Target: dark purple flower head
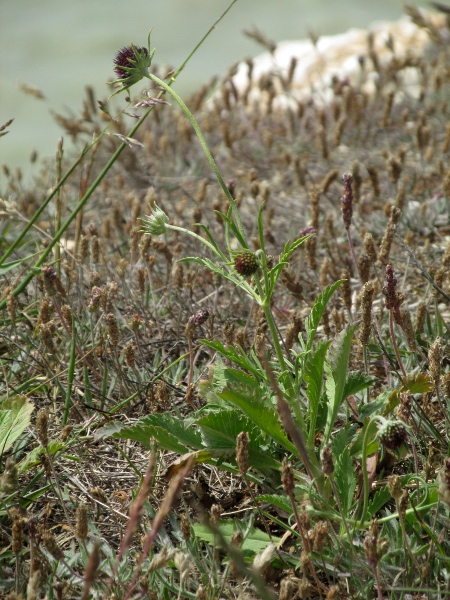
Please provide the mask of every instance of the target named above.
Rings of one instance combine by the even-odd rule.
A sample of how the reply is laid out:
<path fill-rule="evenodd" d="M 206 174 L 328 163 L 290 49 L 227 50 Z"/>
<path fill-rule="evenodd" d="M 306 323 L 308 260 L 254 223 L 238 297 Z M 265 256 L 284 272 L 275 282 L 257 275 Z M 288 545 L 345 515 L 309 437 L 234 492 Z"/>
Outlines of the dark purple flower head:
<path fill-rule="evenodd" d="M 188 323 L 190 325 L 196 327 L 194 326 L 199 326 L 205 323 L 208 318 L 212 315 L 212 310 L 208 308 L 203 308 L 189 318 Z"/>
<path fill-rule="evenodd" d="M 298 237 L 304 237 L 304 236 L 313 234 L 317 233 L 317 229 L 310 225 L 304 228 L 299 231 Z"/>
<path fill-rule="evenodd" d="M 126 79 L 129 77 L 130 71 L 136 63 L 136 53 L 144 59 L 149 56 L 148 50 L 144 47 L 136 46 L 125 46 L 117 54 L 114 60 L 114 69 L 117 75 L 118 79 Z"/>
<path fill-rule="evenodd" d="M 240 275 L 244 276 L 248 276 L 252 275 L 258 271 L 259 267 L 259 262 L 255 253 L 248 251 L 243 251 L 235 256 L 234 262 L 234 266 L 236 270 Z"/>
<path fill-rule="evenodd" d="M 131 44 L 122 48 L 117 54 L 114 60 L 114 69 L 118 79 L 114 81 L 111 85 L 120 86 L 119 88 L 112 96 L 122 91 L 127 89 L 145 77 L 149 77 L 149 71 L 155 50 L 150 51 L 150 32 L 148 38 L 148 48 L 143 47 Z"/>

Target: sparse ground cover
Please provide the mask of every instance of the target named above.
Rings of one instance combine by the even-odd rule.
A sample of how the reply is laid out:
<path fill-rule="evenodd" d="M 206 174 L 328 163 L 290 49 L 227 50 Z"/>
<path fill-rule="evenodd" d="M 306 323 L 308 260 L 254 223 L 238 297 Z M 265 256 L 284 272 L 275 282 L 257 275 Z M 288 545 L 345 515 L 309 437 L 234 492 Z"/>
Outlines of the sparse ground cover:
<path fill-rule="evenodd" d="M 19 175 L 10 174 L 1 205 L 0 420 L 1 467 L 0 498 L 0 594 L 10 598 L 280 598 L 444 598 L 450 594 L 449 513 L 450 496 L 449 421 L 450 192 L 448 102 L 450 77 L 447 46 L 433 42 L 428 56 L 380 65 L 368 47 L 367 57 L 378 69 L 377 92 L 371 96 L 363 92 L 365 69 L 361 70 L 361 88 L 336 77 L 330 103 L 295 102 L 292 76 L 281 81 L 291 108 L 277 108 L 274 83 L 281 84 L 276 71 L 261 79 L 259 101 L 250 105 L 246 91 L 237 91 L 229 78 L 201 89 L 181 111 L 175 96 L 155 82 L 140 107 L 134 99 L 112 120 L 113 109 L 88 95 L 79 117 L 57 117 L 68 133 L 82 145 L 99 136 L 97 143 L 86 147 L 73 169 L 60 144 L 55 162 L 49 161 L 32 187 L 23 187 Z M 402 74 L 412 65 L 419 70 L 422 89 L 418 97 L 403 93 Z M 135 47 L 144 63 L 152 53 Z M 196 134 L 197 123 L 206 144 L 202 147 Z M 143 125 L 130 134 L 133 120 Z"/>

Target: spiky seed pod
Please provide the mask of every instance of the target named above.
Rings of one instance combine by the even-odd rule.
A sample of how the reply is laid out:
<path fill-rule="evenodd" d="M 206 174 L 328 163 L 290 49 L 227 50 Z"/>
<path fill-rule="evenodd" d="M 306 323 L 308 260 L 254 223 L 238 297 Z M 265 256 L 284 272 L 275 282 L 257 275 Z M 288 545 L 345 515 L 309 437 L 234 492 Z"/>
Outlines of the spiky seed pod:
<path fill-rule="evenodd" d="M 248 276 L 252 275 L 258 271 L 259 267 L 259 263 L 256 254 L 248 251 L 244 251 L 235 256 L 234 262 L 234 266 L 236 270 L 240 275 L 244 276 Z"/>
<path fill-rule="evenodd" d="M 386 420 L 379 429 L 378 436 L 381 443 L 386 449 L 398 455 L 399 452 L 404 445 L 408 437 L 408 433 L 406 425 L 401 420 Z"/>

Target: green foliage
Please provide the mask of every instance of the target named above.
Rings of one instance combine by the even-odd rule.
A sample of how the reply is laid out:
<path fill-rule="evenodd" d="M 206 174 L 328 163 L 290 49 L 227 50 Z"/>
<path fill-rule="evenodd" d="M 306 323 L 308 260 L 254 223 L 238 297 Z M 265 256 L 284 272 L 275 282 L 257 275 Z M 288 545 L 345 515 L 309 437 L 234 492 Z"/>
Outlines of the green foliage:
<path fill-rule="evenodd" d="M 0 405 L 0 457 L 11 448 L 14 443 L 30 424 L 30 417 L 34 409 L 33 405 L 27 397 L 19 395 L 3 401 Z"/>
<path fill-rule="evenodd" d="M 271 542 L 276 543 L 280 541 L 279 538 L 273 537 L 270 539 L 267 533 L 253 527 L 246 530 L 242 528 L 242 522 L 235 520 L 221 520 L 217 525 L 225 541 L 230 544 L 234 534 L 239 533 L 246 533 L 241 548 L 243 552 L 249 559 L 256 554 L 263 552 Z M 193 527 L 196 536 L 211 545 L 220 545 L 216 535 L 207 525 L 197 524 Z"/>

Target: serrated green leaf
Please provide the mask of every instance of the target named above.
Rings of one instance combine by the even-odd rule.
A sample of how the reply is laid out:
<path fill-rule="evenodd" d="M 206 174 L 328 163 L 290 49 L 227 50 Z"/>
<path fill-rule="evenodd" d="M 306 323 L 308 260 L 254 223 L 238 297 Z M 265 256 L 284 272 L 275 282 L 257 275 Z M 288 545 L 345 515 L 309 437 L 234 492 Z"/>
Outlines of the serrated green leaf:
<path fill-rule="evenodd" d="M 251 421 L 255 425 L 267 434 L 273 441 L 282 446 L 291 453 L 298 457 L 298 452 L 295 446 L 289 440 L 281 425 L 275 408 L 268 404 L 260 394 L 259 390 L 243 387 L 240 388 L 236 386 L 231 388 L 227 387 L 218 394 L 219 397 L 230 404 L 239 407 Z"/>
<path fill-rule="evenodd" d="M 237 436 L 244 431 L 248 433 L 250 440 L 248 451 L 249 461 L 250 466 L 260 470 L 273 469 L 280 469 L 281 463 L 272 457 L 269 452 L 262 452 L 260 448 L 262 440 L 261 430 L 238 410 L 229 410 L 225 409 L 210 414 L 195 421 L 202 433 L 204 447 L 213 452 L 217 450 L 227 450 L 235 452 Z"/>
<path fill-rule="evenodd" d="M 221 354 L 225 358 L 237 365 L 253 374 L 258 379 L 262 377 L 262 374 L 258 367 L 243 351 L 240 347 L 226 346 L 219 341 L 211 341 L 202 339 L 200 342 L 210 348 Z M 214 376 L 218 368 L 221 369 L 222 367 L 214 366 Z"/>
<path fill-rule="evenodd" d="M 285 512 L 289 515 L 293 515 L 293 508 L 291 503 L 286 495 L 264 494 L 257 497 L 255 500 L 270 504 Z"/>
<path fill-rule="evenodd" d="M 354 371 L 349 373 L 348 374 L 347 379 L 344 386 L 343 397 L 343 401 L 351 395 L 355 394 L 367 388 L 377 380 L 373 378 L 360 371 Z"/>
<path fill-rule="evenodd" d="M 371 421 L 367 420 L 364 424 L 363 428 L 359 432 L 355 441 L 350 450 L 351 455 L 357 458 L 361 458 L 361 455 L 363 446 L 364 438 L 367 428 L 370 427 L 369 438 L 369 442 L 367 448 L 366 456 L 373 454 L 377 449 L 379 445 L 377 435 L 378 429 L 375 421 Z"/>
<path fill-rule="evenodd" d="M 328 302 L 333 294 L 343 282 L 345 280 L 339 280 L 326 288 L 317 298 L 311 311 L 310 314 L 305 321 L 305 329 L 307 336 L 306 351 L 311 349 L 316 331 L 323 313 L 326 307 Z"/>
<path fill-rule="evenodd" d="M 422 394 L 431 391 L 433 388 L 433 384 L 429 375 L 424 373 L 411 373 L 406 376 L 403 381 L 402 391 L 408 390 L 412 394 Z"/>
<path fill-rule="evenodd" d="M 112 422 L 105 425 L 96 430 L 94 434 L 94 441 L 98 441 L 105 438 L 110 437 L 119 432 L 123 429 L 125 425 L 119 422 Z"/>
<path fill-rule="evenodd" d="M 353 502 L 353 498 L 357 483 L 356 469 L 353 464 L 348 447 L 336 458 L 335 465 L 334 478 L 341 504 L 342 509 L 345 515 L 348 515 Z"/>
<path fill-rule="evenodd" d="M 320 397 L 321 397 L 323 381 L 325 356 L 330 343 L 326 340 L 320 342 L 317 346 L 314 351 L 309 354 L 304 371 L 304 378 L 306 385 L 306 393 L 309 403 L 310 411 L 309 438 L 310 445 L 313 444 L 316 432 L 316 426 Z"/>
<path fill-rule="evenodd" d="M 379 510 L 392 498 L 387 486 L 376 491 L 375 493 L 369 502 L 367 512 L 367 514 L 363 516 L 366 521 L 374 517 Z"/>
<path fill-rule="evenodd" d="M 19 395 L 3 401 L 0 405 L 0 456 L 10 448 L 30 423 L 30 418 L 34 408 L 27 396 Z"/>
<path fill-rule="evenodd" d="M 327 444 L 336 420 L 339 409 L 344 399 L 343 395 L 347 376 L 347 371 L 351 345 L 352 340 L 357 324 L 353 324 L 348 326 L 336 336 L 329 348 L 325 364 L 326 378 L 325 390 L 326 388 L 328 410 L 326 426 L 324 432 L 323 445 Z"/>
<path fill-rule="evenodd" d="M 254 555 L 262 552 L 272 541 L 266 533 L 256 528 L 252 527 L 243 541 L 241 548 L 244 553 Z M 242 532 L 242 527 L 239 521 L 228 521 L 221 520 L 218 525 L 219 529 L 227 544 L 231 544 L 231 539 L 234 534 L 238 532 Z M 195 535 L 202 540 L 212 545 L 217 545 L 217 537 L 208 526 L 201 524 L 194 524 L 193 527 Z M 277 538 L 272 536 L 272 540 L 275 544 L 281 541 Z"/>
<path fill-rule="evenodd" d="M 112 438 L 127 439 L 132 439 L 139 442 L 146 447 L 150 448 L 152 437 L 156 439 L 159 445 L 163 448 L 170 451 L 184 454 L 193 449 L 198 450 L 203 448 L 200 433 L 191 427 L 187 427 L 184 422 L 180 419 L 168 414 L 157 414 L 147 416 L 130 426 L 121 428 L 118 432 L 112 433 Z"/>

